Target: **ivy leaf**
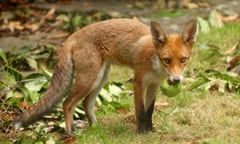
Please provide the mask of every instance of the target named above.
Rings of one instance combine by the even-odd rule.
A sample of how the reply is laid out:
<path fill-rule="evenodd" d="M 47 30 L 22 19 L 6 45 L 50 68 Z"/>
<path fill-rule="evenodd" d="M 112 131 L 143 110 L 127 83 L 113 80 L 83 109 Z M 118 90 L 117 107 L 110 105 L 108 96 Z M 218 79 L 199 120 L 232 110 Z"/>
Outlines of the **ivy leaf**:
<path fill-rule="evenodd" d="M 29 90 L 27 91 L 34 92 L 39 92 L 46 83 L 48 81 L 43 77 L 44 78 L 33 79 L 35 80 L 25 83 L 25 87 Z"/>
<path fill-rule="evenodd" d="M 208 21 L 203 19 L 204 18 L 198 17 L 197 19 L 200 29 L 201 32 L 203 33 L 207 33 L 211 30 L 210 29 Z"/>
<path fill-rule="evenodd" d="M 218 11 L 214 10 L 213 10 L 210 12 L 209 21 L 212 27 L 220 28 L 223 27 L 222 17 L 220 13 Z"/>
<path fill-rule="evenodd" d="M 104 101 L 111 102 L 112 101 L 112 97 L 111 93 L 110 93 L 105 89 L 101 89 L 100 93 L 99 93 L 101 97 Z"/>
<path fill-rule="evenodd" d="M 37 71 L 38 69 L 38 64 L 36 60 L 30 57 L 27 57 L 26 59 L 29 66 L 33 69 Z"/>
<path fill-rule="evenodd" d="M 3 60 L 5 64 L 6 63 L 8 66 L 8 61 L 5 53 L 3 49 L 1 47 L 0 49 L 0 56 Z"/>
<path fill-rule="evenodd" d="M 110 94 L 117 96 L 120 96 L 122 91 L 121 87 L 114 84 L 110 84 L 109 86 L 109 90 Z"/>

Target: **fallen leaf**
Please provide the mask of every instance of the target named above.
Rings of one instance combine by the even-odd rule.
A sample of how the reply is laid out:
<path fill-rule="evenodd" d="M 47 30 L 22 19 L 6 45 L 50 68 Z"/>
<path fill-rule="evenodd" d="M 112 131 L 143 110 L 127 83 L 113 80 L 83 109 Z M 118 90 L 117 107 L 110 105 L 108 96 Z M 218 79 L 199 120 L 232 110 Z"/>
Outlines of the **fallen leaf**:
<path fill-rule="evenodd" d="M 77 144 L 77 141 L 75 136 L 68 138 L 63 142 L 66 144 Z"/>
<path fill-rule="evenodd" d="M 66 22 L 70 21 L 69 17 L 68 16 L 64 14 L 60 14 L 60 15 L 56 17 L 56 20 L 64 22 Z"/>
<path fill-rule="evenodd" d="M 116 17 L 121 17 L 121 13 L 116 11 L 111 11 L 107 13 L 112 17 L 118 18 Z"/>
<path fill-rule="evenodd" d="M 197 19 L 200 29 L 200 31 L 204 33 L 208 33 L 210 30 L 209 24 L 208 21 L 203 19 L 204 18 L 198 17 Z"/>
<path fill-rule="evenodd" d="M 56 8 L 51 8 L 44 17 L 46 18 L 44 19 L 49 19 L 53 18 L 54 14 L 56 10 Z"/>
<path fill-rule="evenodd" d="M 235 53 L 236 49 L 237 51 L 238 46 L 240 46 L 240 40 L 238 41 L 229 49 L 224 52 L 224 53 L 228 55 L 228 54 L 232 54 Z"/>
<path fill-rule="evenodd" d="M 31 24 L 28 23 L 24 24 L 24 28 L 25 28 L 32 31 L 33 32 L 39 29 L 39 25 L 35 24 Z"/>
<path fill-rule="evenodd" d="M 66 32 L 62 33 L 59 33 L 52 36 L 49 38 L 55 38 L 53 39 L 57 38 L 56 39 L 60 38 L 64 38 L 70 35 L 70 33 Z"/>
<path fill-rule="evenodd" d="M 190 2 L 185 6 L 189 9 L 194 9 L 198 8 L 198 5 L 195 3 Z"/>
<path fill-rule="evenodd" d="M 208 2 L 204 1 L 200 2 L 202 1 L 198 2 L 198 6 L 204 8 L 210 7 L 210 4 Z"/>
<path fill-rule="evenodd" d="M 140 9 L 144 9 L 145 5 L 145 3 L 140 1 L 136 1 L 134 4 L 135 7 Z"/>
<path fill-rule="evenodd" d="M 40 25 L 43 25 L 47 19 L 49 19 L 53 18 L 54 14 L 56 10 L 56 8 L 51 8 L 47 13 L 46 15 L 42 17 L 40 21 Z"/>
<path fill-rule="evenodd" d="M 155 102 L 155 108 L 165 107 L 169 106 L 169 103 L 165 101 L 157 101 L 159 102 Z"/>
<path fill-rule="evenodd" d="M 223 93 L 225 92 L 225 87 L 226 81 L 218 79 L 212 79 L 211 81 L 205 84 L 205 89 L 211 91 L 217 91 Z"/>
<path fill-rule="evenodd" d="M 18 101 L 18 106 L 20 109 L 24 109 L 28 107 L 28 106 L 27 102 L 21 101 L 19 103 Z"/>
<path fill-rule="evenodd" d="M 121 108 L 119 109 L 116 110 L 120 113 L 125 114 L 127 113 L 127 109 L 123 108 Z"/>
<path fill-rule="evenodd" d="M 51 136 L 46 142 L 46 144 L 55 144 L 55 142 L 53 138 Z"/>
<path fill-rule="evenodd" d="M 238 19 L 239 17 L 239 15 L 230 15 L 232 16 L 228 16 L 222 17 L 222 21 L 225 22 L 232 22 Z"/>
<path fill-rule="evenodd" d="M 210 24 L 212 27 L 221 28 L 223 25 L 222 16 L 219 11 L 215 10 L 212 10 L 210 13 L 209 20 Z"/>
<path fill-rule="evenodd" d="M 238 56 L 237 56 L 231 59 L 228 63 L 227 67 L 227 71 L 230 71 L 231 70 L 240 64 L 240 55 Z"/>
<path fill-rule="evenodd" d="M 7 27 L 11 32 L 14 32 L 16 30 L 22 30 L 25 28 L 21 25 L 20 21 L 13 21 L 9 22 L 9 23 Z"/>

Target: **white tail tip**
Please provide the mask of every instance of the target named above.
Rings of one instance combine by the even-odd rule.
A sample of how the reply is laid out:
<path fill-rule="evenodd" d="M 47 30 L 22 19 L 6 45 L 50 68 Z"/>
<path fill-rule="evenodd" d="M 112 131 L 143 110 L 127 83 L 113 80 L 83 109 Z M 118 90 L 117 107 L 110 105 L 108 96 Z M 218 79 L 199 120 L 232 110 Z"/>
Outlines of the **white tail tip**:
<path fill-rule="evenodd" d="M 22 122 L 18 121 L 14 122 L 14 125 L 15 129 L 20 129 L 22 126 Z"/>

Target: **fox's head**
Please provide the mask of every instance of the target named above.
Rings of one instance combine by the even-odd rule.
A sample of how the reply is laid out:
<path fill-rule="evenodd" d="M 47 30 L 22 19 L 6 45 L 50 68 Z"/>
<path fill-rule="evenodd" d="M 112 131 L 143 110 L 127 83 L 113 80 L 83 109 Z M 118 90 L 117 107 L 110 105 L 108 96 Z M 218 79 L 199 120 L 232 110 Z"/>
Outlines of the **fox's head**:
<path fill-rule="evenodd" d="M 173 34 L 169 35 L 160 25 L 158 22 L 154 21 L 151 22 L 151 32 L 154 45 L 158 52 L 160 60 L 162 64 L 169 76 L 169 80 L 174 83 L 177 83 L 182 81 L 183 79 L 183 75 L 185 67 L 188 63 L 192 52 L 192 48 L 196 39 L 197 31 L 197 24 L 195 20 L 191 20 L 185 27 L 180 34 Z"/>

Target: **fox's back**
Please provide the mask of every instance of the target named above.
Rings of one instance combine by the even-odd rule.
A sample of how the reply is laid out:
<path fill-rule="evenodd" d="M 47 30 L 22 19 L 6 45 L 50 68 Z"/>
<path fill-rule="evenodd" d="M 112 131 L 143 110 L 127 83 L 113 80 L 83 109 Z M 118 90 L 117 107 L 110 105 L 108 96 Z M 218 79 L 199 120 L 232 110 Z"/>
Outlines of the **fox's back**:
<path fill-rule="evenodd" d="M 141 37 L 145 36 L 146 35 L 150 35 L 150 30 L 148 26 L 136 20 L 124 19 L 111 19 L 113 20 L 108 20 L 92 24 L 85 27 L 71 36 L 72 41 L 75 36 L 74 40 L 75 39 L 77 43 L 74 48 L 74 52 L 76 52 L 80 50 L 81 49 L 92 49 L 98 51 L 100 51 L 105 57 L 109 58 L 118 63 L 130 65 L 132 64 L 134 55 L 137 53 L 137 49 L 139 48 L 138 43 Z"/>

